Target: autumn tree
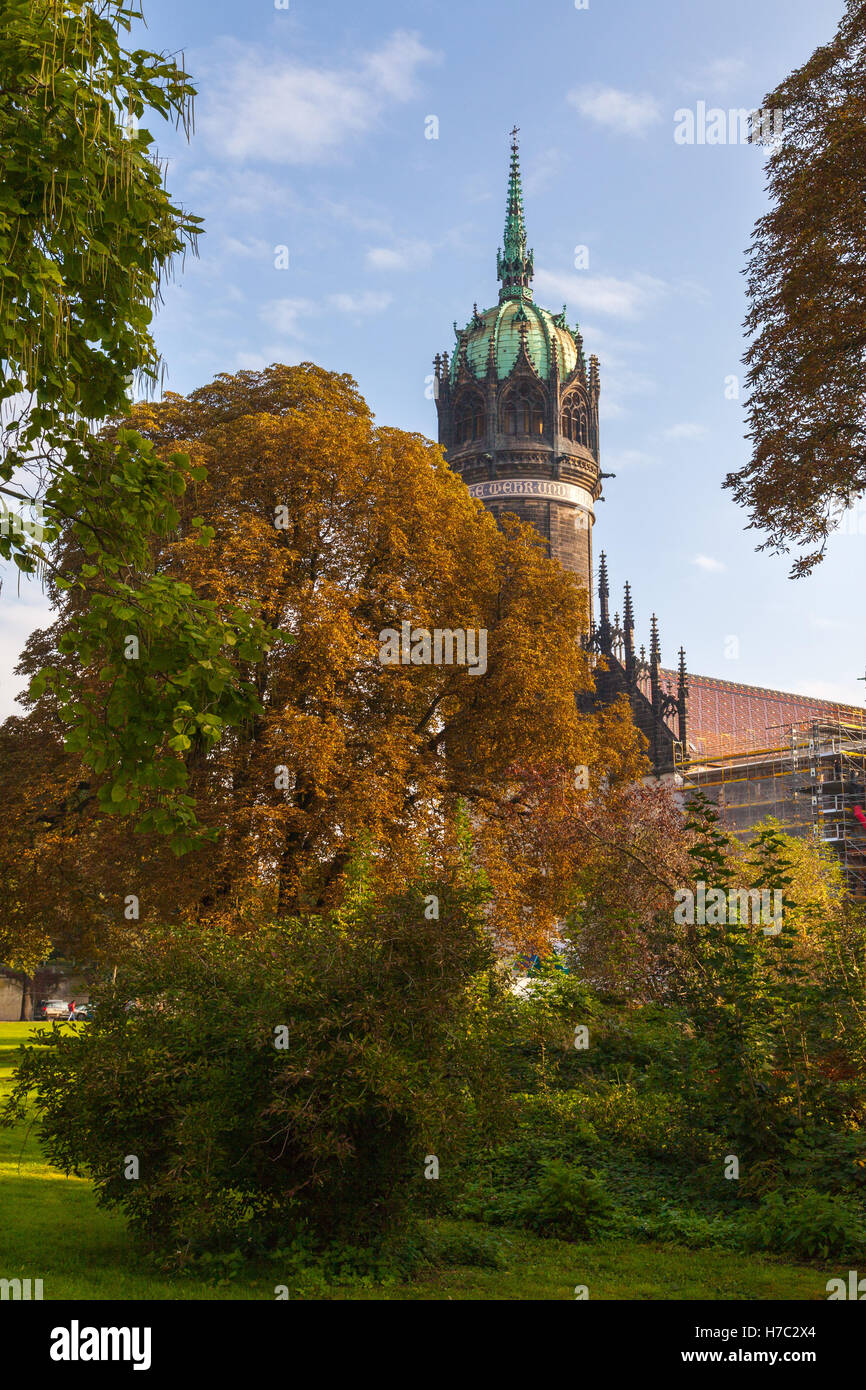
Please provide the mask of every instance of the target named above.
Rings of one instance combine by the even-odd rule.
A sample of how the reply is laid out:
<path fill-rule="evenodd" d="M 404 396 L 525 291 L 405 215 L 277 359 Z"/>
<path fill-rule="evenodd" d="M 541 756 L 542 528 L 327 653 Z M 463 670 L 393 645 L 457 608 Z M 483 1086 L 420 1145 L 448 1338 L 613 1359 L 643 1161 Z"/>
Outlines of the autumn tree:
<path fill-rule="evenodd" d="M 489 860 L 496 863 L 500 897 L 499 919 L 508 923 L 507 937 L 527 951 L 542 951 L 554 931 L 566 941 L 583 977 L 600 987 L 624 992 L 638 999 L 664 995 L 674 894 L 689 877 L 688 837 L 674 793 L 668 788 L 642 785 L 624 768 L 611 763 L 610 785 L 581 790 L 580 782 L 561 766 L 536 764 L 523 770 L 519 791 L 477 831 Z M 611 711 L 600 717 L 618 722 L 619 713 Z"/>
<path fill-rule="evenodd" d="M 746 266 L 749 304 L 746 328 L 753 338 L 746 355 L 749 433 L 753 445 L 750 462 L 725 480 L 737 502 L 749 509 L 750 525 L 769 533 L 762 547 L 785 553 L 792 543 L 805 549 L 791 569 L 794 576 L 807 575 L 822 557 L 841 510 L 850 507 L 866 488 L 866 254 L 866 209 L 863 191 L 866 178 L 866 2 L 849 0 L 836 36 L 764 98 L 763 110 L 782 131 L 769 156 L 767 170 L 771 210 L 757 222 Z"/>
<path fill-rule="evenodd" d="M 257 610 L 275 635 L 269 652 L 243 665 L 259 707 L 246 724 L 200 735 L 181 724 L 168 755 L 180 764 L 210 843 L 178 864 L 151 833 L 129 838 L 128 814 L 106 819 L 94 798 L 69 789 L 93 782 L 75 754 L 46 787 L 47 756 L 33 749 L 31 721 L 61 725 L 53 686 L 32 698 L 31 714 L 11 731 L 34 751 L 30 781 L 34 801 L 52 809 L 54 830 L 41 841 L 31 828 L 24 856 L 31 872 L 64 855 L 76 892 L 95 886 L 89 921 L 121 920 L 127 895 L 140 898 L 141 919 L 251 922 L 325 908 L 339 899 L 343 872 L 361 835 L 371 844 L 382 880 L 399 886 L 422 841 L 432 849 L 462 803 L 474 826 L 493 826 L 522 795 L 531 767 L 567 768 L 574 805 L 588 793 L 575 787 L 574 768 L 586 765 L 596 795 L 604 779 L 631 780 L 643 770 L 639 739 L 626 708 L 597 715 L 579 714 L 575 694 L 592 688 L 591 668 L 579 636 L 586 627 L 586 597 L 574 578 L 547 557 L 536 533 L 513 518 L 500 528 L 447 466 L 438 448 L 420 436 L 375 426 L 351 379 L 305 364 L 220 377 L 198 392 L 136 407 L 131 423 L 160 456 L 182 447 L 202 475 L 193 496 L 180 497 L 178 532 L 154 546 L 154 575 L 191 586 L 217 617 L 239 606 Z M 29 644 L 22 671 L 70 661 L 63 635 L 83 597 L 76 588 L 56 593 L 58 624 Z M 438 631 L 485 634 L 486 658 L 472 666 L 424 659 L 422 633 Z M 85 688 L 96 709 L 111 705 L 106 682 L 128 682 L 124 703 L 136 707 L 136 683 L 152 679 L 150 664 L 130 662 L 119 676 L 93 663 L 86 672 Z M 476 838 L 494 888 L 512 879 L 487 831 Z M 419 644 L 412 662 L 388 665 L 389 630 L 402 637 L 404 623 Z M 32 794 L 23 788 L 5 787 L 13 800 Z M 206 549 L 196 542 L 203 528 L 213 537 Z"/>

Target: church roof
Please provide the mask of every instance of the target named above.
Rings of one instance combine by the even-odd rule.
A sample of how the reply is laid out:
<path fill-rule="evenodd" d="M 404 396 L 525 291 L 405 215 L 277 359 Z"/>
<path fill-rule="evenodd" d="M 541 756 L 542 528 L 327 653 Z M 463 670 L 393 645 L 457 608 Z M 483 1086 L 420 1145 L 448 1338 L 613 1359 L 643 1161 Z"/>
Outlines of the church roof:
<path fill-rule="evenodd" d="M 859 707 L 809 696 L 738 683 L 689 673 L 687 702 L 689 751 L 710 757 L 780 746 L 790 741 L 789 725 L 817 721 L 866 724 L 866 711 Z M 661 668 L 660 676 L 663 683 L 675 685 L 678 673 Z"/>
<path fill-rule="evenodd" d="M 541 380 L 549 379 L 554 360 L 560 377 L 565 380 L 581 360 L 577 343 L 569 330 L 559 323 L 548 311 L 521 297 L 506 300 L 495 307 L 476 315 L 458 337 L 458 349 L 452 357 L 452 373 L 456 378 L 464 350 L 466 363 L 471 373 L 479 379 L 486 376 L 492 348 L 497 378 L 501 380 L 508 376 L 516 364 L 524 339 L 528 358 Z"/>

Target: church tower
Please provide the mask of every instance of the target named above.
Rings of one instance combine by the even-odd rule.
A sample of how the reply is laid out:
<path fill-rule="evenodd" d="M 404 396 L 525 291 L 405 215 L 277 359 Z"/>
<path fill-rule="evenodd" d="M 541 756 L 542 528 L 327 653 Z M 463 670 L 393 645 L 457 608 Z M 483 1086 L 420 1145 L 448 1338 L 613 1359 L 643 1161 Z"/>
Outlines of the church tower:
<path fill-rule="evenodd" d="M 601 493 L 598 428 L 599 377 L 597 357 L 586 360 L 579 328 L 568 328 L 565 307 L 555 316 L 533 302 L 533 253 L 527 246 L 516 128 L 512 140 L 503 250 L 497 256 L 499 303 L 480 313 L 476 304 L 465 328 L 455 327 L 456 344 L 452 353 L 437 354 L 433 364 L 440 439 L 450 465 L 495 517 L 510 511 L 532 524 L 547 542 L 549 554 L 578 577 L 586 592 L 592 619 L 592 530 L 595 504 Z"/>

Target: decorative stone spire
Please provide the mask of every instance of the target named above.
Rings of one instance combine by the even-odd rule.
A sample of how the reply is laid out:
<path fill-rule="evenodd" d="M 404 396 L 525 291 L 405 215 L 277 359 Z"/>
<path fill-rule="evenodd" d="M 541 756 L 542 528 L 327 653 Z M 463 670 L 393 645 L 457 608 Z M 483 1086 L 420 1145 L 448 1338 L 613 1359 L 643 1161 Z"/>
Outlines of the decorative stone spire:
<path fill-rule="evenodd" d="M 651 745 L 651 757 L 654 767 L 658 772 L 660 760 L 660 743 L 659 734 L 663 716 L 660 675 L 660 664 L 661 658 L 657 619 L 654 613 L 651 619 L 651 632 L 649 668 L 652 706 L 654 717 Z"/>
<path fill-rule="evenodd" d="M 633 687 L 636 679 L 634 637 L 634 617 L 630 585 L 627 581 L 625 587 L 623 620 L 625 652 L 625 666 L 626 678 L 629 685 Z"/>
<path fill-rule="evenodd" d="M 488 354 L 486 367 L 486 371 L 488 382 L 495 385 L 497 378 L 497 368 L 495 338 L 495 333 L 491 333 L 488 342 Z"/>
<path fill-rule="evenodd" d="M 598 358 L 595 354 L 591 354 L 589 361 L 590 365 L 589 378 L 589 385 L 590 393 L 593 397 L 597 398 L 600 392 L 600 382 Z"/>
<path fill-rule="evenodd" d="M 622 664 L 623 658 L 623 630 L 620 623 L 620 616 L 618 611 L 614 616 L 614 623 L 612 631 L 612 647 L 613 653 L 617 660 Z"/>
<path fill-rule="evenodd" d="M 503 251 L 497 253 L 497 278 L 501 281 L 500 304 L 510 299 L 532 299 L 531 281 L 534 271 L 534 252 L 527 250 L 527 241 L 524 214 L 517 138 L 518 128 L 512 130 L 511 160 L 507 201 Z"/>
<path fill-rule="evenodd" d="M 599 558 L 599 571 L 598 588 L 600 619 L 598 628 L 600 651 L 606 655 L 611 655 L 611 643 L 612 633 L 609 616 L 609 590 L 606 560 L 606 554 L 602 551 Z"/>
<path fill-rule="evenodd" d="M 683 749 L 683 758 L 688 759 L 687 726 L 687 705 L 688 683 L 684 648 L 680 648 L 679 656 L 677 704 L 678 718 L 678 737 Z"/>
<path fill-rule="evenodd" d="M 653 613 L 651 621 L 650 663 L 660 667 L 661 657 L 657 618 Z"/>

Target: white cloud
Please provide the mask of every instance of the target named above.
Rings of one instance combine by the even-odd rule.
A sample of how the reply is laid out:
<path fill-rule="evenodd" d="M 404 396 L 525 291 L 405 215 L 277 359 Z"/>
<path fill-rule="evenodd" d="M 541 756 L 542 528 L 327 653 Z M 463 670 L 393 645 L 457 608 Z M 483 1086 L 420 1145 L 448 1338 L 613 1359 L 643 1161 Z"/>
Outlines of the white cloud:
<path fill-rule="evenodd" d="M 389 103 L 407 101 L 415 92 L 417 69 L 436 57 L 414 34 L 398 31 L 378 50 L 361 56 L 355 66 L 342 68 L 305 65 L 293 59 L 274 58 L 258 46 L 231 41 L 222 45 L 219 62 L 214 67 L 200 111 L 199 126 L 206 141 L 224 158 L 234 161 L 257 160 L 278 164 L 312 164 L 335 159 L 345 145 L 366 135 L 375 126 Z"/>
<path fill-rule="evenodd" d="M 418 67 L 432 59 L 434 55 L 421 42 L 417 34 L 397 30 L 380 50 L 367 56 L 364 62 L 364 70 L 373 88 L 381 90 L 396 101 L 407 101 L 415 92 L 415 74 Z"/>
<path fill-rule="evenodd" d="M 663 295 L 667 288 L 664 282 L 652 276 L 637 274 L 628 280 L 610 276 L 595 276 L 584 274 L 558 273 L 541 270 L 534 276 L 540 300 L 562 299 L 581 312 L 600 313 L 627 319 L 635 319 Z"/>
<path fill-rule="evenodd" d="M 238 351 L 235 357 L 235 366 L 238 371 L 248 370 L 257 371 L 264 371 L 275 359 L 261 353 Z"/>
<path fill-rule="evenodd" d="M 373 269 L 385 271 L 401 271 L 415 269 L 429 264 L 432 254 L 432 248 L 429 243 L 423 241 L 405 242 L 393 247 L 374 247 L 366 252 L 366 264 Z"/>
<path fill-rule="evenodd" d="M 356 202 L 350 203 L 337 202 L 331 199 L 324 199 L 317 209 L 318 213 L 332 221 L 345 223 L 367 236 L 388 237 L 394 235 L 390 221 L 380 216 L 368 215 L 368 211 L 359 208 Z"/>
<path fill-rule="evenodd" d="M 301 298 L 282 298 L 263 305 L 260 314 L 261 318 L 278 333 L 288 336 L 303 336 L 302 324 L 305 319 L 309 319 L 317 314 L 317 306 L 313 301 Z"/>
<path fill-rule="evenodd" d="M 674 280 L 671 287 L 673 291 L 690 301 L 702 305 L 706 305 L 712 302 L 712 295 L 709 289 L 699 282 L 687 278 Z"/>
<path fill-rule="evenodd" d="M 226 255 L 236 259 L 271 259 L 274 254 L 274 248 L 262 239 L 252 239 L 244 240 L 231 236 L 226 236 L 222 239 L 221 248 Z"/>
<path fill-rule="evenodd" d="M 706 427 L 700 424 L 692 422 L 681 422 L 663 431 L 664 437 L 670 441 L 695 440 L 704 437 L 707 433 Z"/>
<path fill-rule="evenodd" d="M 29 636 L 35 629 L 48 627 L 54 619 L 48 598 L 38 593 L 38 585 L 21 577 L 21 597 L 17 595 L 18 572 L 5 564 L 2 568 L 3 588 L 3 608 L 0 620 L 0 719 L 24 712 L 14 699 L 27 687 L 27 678 L 13 675 L 14 668 L 17 664 Z"/>
<path fill-rule="evenodd" d="M 328 296 L 324 304 L 305 298 L 280 298 L 264 304 L 260 310 L 260 318 L 281 336 L 301 338 L 305 336 L 307 324 L 320 321 L 332 311 L 360 316 L 383 312 L 391 304 L 392 296 L 387 292 L 364 291 L 359 293 L 335 293 Z"/>
<path fill-rule="evenodd" d="M 605 452 L 605 464 L 612 472 L 650 466 L 654 466 L 657 462 L 655 457 L 641 450 L 628 448 L 619 450 L 612 449 Z"/>
<path fill-rule="evenodd" d="M 595 84 L 574 89 L 567 94 L 567 101 L 583 115 L 603 126 L 622 134 L 644 136 L 652 125 L 658 123 L 662 118 L 661 108 L 657 100 L 649 94 L 632 93 Z"/>
<path fill-rule="evenodd" d="M 639 362 L 650 351 L 655 365 L 656 357 L 654 351 L 638 338 L 623 335 L 618 324 L 614 330 L 585 318 L 581 324 L 586 351 L 594 350 L 599 358 L 602 387 L 600 410 L 603 422 L 629 414 L 631 398 L 657 395 L 659 383 L 651 373 L 641 368 Z M 658 460 L 654 457 L 650 460 L 655 464 Z"/>
<path fill-rule="evenodd" d="M 743 77 L 747 69 L 747 64 L 743 59 L 731 57 L 715 59 L 700 70 L 684 84 L 689 91 L 710 94 L 728 90 L 732 85 Z"/>
<path fill-rule="evenodd" d="M 219 167 L 189 169 L 188 178 L 190 188 L 195 190 L 197 207 L 202 210 L 209 208 L 222 216 L 227 213 L 236 213 L 247 219 L 265 209 L 270 212 L 287 210 L 296 213 L 306 212 L 305 204 L 283 175 L 276 177 L 258 170 L 245 169 L 243 179 L 228 179 L 221 161 Z"/>
<path fill-rule="evenodd" d="M 612 367 L 605 354 L 599 352 L 602 392 L 600 410 L 602 419 L 607 420 L 618 418 L 630 412 L 629 401 L 633 396 L 644 397 L 655 395 L 658 389 L 657 381 L 650 375 L 623 365 L 617 368 Z"/>
<path fill-rule="evenodd" d="M 822 616 L 812 615 L 809 620 L 812 627 L 822 631 L 840 632 L 852 630 L 850 622 L 844 620 Z"/>
<path fill-rule="evenodd" d="M 561 151 L 555 147 L 543 152 L 525 165 L 523 176 L 524 189 L 527 194 L 534 195 L 542 192 L 554 183 L 556 179 L 560 177 L 563 165 L 563 156 Z"/>
<path fill-rule="evenodd" d="M 701 554 L 699 554 L 693 557 L 692 563 L 699 568 L 709 573 L 719 573 L 725 571 L 726 567 L 724 563 L 713 557 Z"/>
<path fill-rule="evenodd" d="M 347 293 L 337 293 L 329 296 L 329 303 L 338 311 L 356 315 L 366 315 L 379 313 L 385 310 L 390 304 L 393 296 L 386 292 L 365 291 L 357 294 Z"/>
<path fill-rule="evenodd" d="M 793 683 L 792 693 L 812 698 L 847 704 L 862 705 L 862 692 L 857 692 L 859 699 L 852 696 L 851 690 L 841 683 L 824 681 L 804 681 L 800 680 Z"/>

